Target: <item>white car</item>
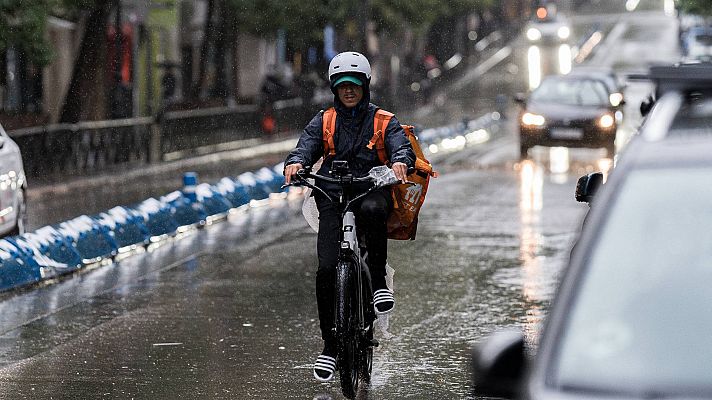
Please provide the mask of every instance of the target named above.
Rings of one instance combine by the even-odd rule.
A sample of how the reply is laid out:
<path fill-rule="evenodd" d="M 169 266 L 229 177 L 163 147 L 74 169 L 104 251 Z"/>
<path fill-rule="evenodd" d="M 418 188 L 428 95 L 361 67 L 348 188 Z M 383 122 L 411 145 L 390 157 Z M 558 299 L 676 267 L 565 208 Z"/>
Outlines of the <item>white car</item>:
<path fill-rule="evenodd" d="M 567 19 L 563 14 L 557 13 L 555 7 L 539 7 L 536 11 L 534 18 L 528 23 L 524 32 L 528 40 L 532 43 L 542 43 L 547 44 L 560 43 L 564 43 L 568 41 L 571 35 L 571 29 Z"/>
<path fill-rule="evenodd" d="M 16 143 L 9 137 L 0 124 L 0 237 L 10 235 L 16 235 L 24 233 L 26 224 L 26 205 L 25 200 L 26 180 L 20 150 Z"/>

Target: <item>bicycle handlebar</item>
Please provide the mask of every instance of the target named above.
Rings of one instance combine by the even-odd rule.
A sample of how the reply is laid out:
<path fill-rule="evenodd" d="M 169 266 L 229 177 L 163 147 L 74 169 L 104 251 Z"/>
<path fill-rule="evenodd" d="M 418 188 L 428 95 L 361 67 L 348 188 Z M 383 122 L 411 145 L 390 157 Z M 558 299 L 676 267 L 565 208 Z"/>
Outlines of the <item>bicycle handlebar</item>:
<path fill-rule="evenodd" d="M 308 180 L 310 178 L 340 185 L 343 188 L 359 183 L 369 182 L 373 185 L 365 192 L 348 201 L 345 208 L 348 209 L 352 203 L 365 196 L 374 190 L 379 188 L 401 183 L 410 184 L 415 184 L 409 181 L 402 182 L 398 180 L 386 182 L 382 182 L 379 175 L 369 175 L 362 177 L 354 177 L 350 174 L 337 177 L 331 177 L 317 174 L 311 172 L 311 167 L 307 167 L 297 171 L 295 175 L 298 180 L 282 186 L 282 189 L 291 186 L 305 186 L 317 191 L 324 195 L 328 199 L 334 203 L 333 198 L 323 190 Z M 375 172 L 373 168 L 371 173 Z M 395 178 L 392 175 L 391 179 Z"/>

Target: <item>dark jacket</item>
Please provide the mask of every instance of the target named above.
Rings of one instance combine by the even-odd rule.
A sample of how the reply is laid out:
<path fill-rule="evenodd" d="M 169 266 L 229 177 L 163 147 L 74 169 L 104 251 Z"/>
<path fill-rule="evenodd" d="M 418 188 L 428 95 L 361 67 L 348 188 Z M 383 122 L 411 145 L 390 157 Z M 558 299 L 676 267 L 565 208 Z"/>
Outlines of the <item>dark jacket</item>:
<path fill-rule="evenodd" d="M 351 110 L 344 107 L 339 100 L 335 97 L 335 107 L 337 111 L 336 132 L 334 136 L 335 156 L 327 156 L 318 172 L 321 175 L 328 175 L 333 160 L 347 160 L 351 173 L 358 177 L 367 175 L 370 169 L 381 164 L 378 158 L 376 149 L 370 149 L 366 147 L 373 136 L 374 117 L 378 107 L 368 102 L 369 97 L 366 92 L 361 102 Z M 300 163 L 305 166 L 310 166 L 317 162 L 324 154 L 322 123 L 323 112 L 319 112 L 310 122 L 303 131 L 295 149 L 290 152 L 285 161 L 285 165 Z M 414 167 L 416 158 L 409 141 L 397 119 L 393 117 L 387 126 L 385 138 L 386 153 L 391 163 L 402 162 L 410 168 Z M 318 186 L 331 193 L 337 193 L 337 187 L 323 182 L 317 182 Z"/>

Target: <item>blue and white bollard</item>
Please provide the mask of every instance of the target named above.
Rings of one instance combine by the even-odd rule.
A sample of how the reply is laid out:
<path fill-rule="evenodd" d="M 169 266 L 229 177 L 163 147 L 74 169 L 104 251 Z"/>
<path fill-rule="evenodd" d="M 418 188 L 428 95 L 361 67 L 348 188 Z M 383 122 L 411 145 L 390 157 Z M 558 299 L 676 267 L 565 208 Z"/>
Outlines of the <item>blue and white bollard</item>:
<path fill-rule="evenodd" d="M 187 198 L 192 202 L 196 202 L 197 200 L 196 188 L 198 181 L 197 173 L 193 172 L 186 172 L 183 177 L 183 195 Z"/>

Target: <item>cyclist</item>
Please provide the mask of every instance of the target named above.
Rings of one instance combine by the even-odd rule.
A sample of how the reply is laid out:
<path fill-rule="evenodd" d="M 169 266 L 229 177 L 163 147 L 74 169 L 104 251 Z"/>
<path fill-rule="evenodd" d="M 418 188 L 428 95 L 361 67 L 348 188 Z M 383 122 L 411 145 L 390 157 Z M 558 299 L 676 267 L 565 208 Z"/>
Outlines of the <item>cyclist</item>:
<path fill-rule="evenodd" d="M 331 60 L 328 74 L 336 111 L 336 121 L 333 143 L 335 154 L 325 154 L 323 138 L 323 112 L 318 113 L 305 128 L 295 148 L 288 155 L 285 162 L 285 182 L 289 184 L 297 171 L 306 165 L 311 166 L 322 156 L 326 156 L 318 173 L 328 176 L 333 160 L 346 160 L 353 176 L 365 176 L 372 167 L 381 165 L 375 149 L 366 148 L 373 135 L 374 117 L 378 107 L 370 103 L 370 91 L 371 67 L 366 57 L 356 52 L 350 51 L 338 54 Z M 336 341 L 332 328 L 334 324 L 334 286 L 339 246 L 341 219 L 341 211 L 321 194 L 313 192 L 319 213 L 319 228 L 317 240 L 318 269 L 316 276 L 316 289 L 317 305 L 324 348 L 314 364 L 314 377 L 320 381 L 333 380 L 336 364 Z M 387 231 L 386 221 L 393 206 L 389 188 L 384 188 L 373 192 L 361 200 L 355 209 L 358 229 L 364 233 L 368 252 L 367 262 L 369 266 L 374 292 L 374 306 L 377 314 L 390 313 L 396 304 L 392 292 L 386 286 Z M 393 116 L 386 128 L 385 141 L 386 151 L 392 168 L 397 178 L 405 182 L 407 170 L 415 165 L 415 156 L 409 141 L 397 119 Z M 338 196 L 339 186 L 323 182 L 316 182 L 318 186 L 330 195 Z"/>

